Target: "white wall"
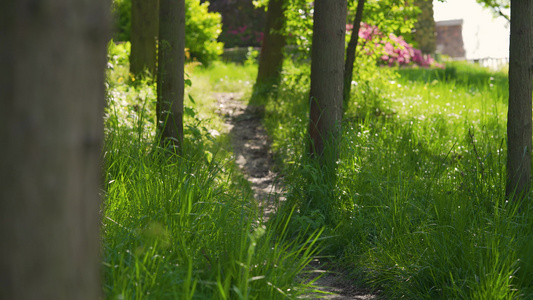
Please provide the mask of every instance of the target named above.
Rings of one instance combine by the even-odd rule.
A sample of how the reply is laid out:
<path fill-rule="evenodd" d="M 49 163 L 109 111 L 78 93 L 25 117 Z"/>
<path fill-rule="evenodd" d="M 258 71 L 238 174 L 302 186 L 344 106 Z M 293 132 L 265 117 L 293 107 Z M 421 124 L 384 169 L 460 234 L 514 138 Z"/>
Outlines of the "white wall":
<path fill-rule="evenodd" d="M 486 58 L 507 58 L 509 49 L 509 22 L 502 17 L 495 17 L 492 11 L 484 8 L 474 0 L 447 0 L 444 3 L 436 0 L 434 0 L 434 15 L 435 21 L 442 21 L 456 19 L 463 19 L 463 39 L 467 60 Z"/>

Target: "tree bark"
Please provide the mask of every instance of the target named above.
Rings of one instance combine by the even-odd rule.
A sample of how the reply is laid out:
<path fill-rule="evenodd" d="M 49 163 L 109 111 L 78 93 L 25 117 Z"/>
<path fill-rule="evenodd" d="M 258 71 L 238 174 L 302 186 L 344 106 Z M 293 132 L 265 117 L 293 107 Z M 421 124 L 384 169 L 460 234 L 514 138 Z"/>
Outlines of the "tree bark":
<path fill-rule="evenodd" d="M 507 134 L 508 138 L 507 181 L 506 194 L 516 199 L 527 197 L 529 193 L 531 178 L 532 118 L 533 51 L 533 1 L 527 0 L 511 0 L 511 7 L 510 61 L 509 66 L 509 100 Z"/>
<path fill-rule="evenodd" d="M 366 0 L 358 0 L 358 3 L 355 17 L 354 17 L 352 33 L 348 45 L 346 52 L 346 59 L 344 77 L 344 84 L 343 103 L 345 107 L 349 104 L 351 89 L 351 84 L 353 76 L 353 70 L 356 54 L 356 50 L 358 43 L 359 34 L 360 26 L 362 19 L 364 7 Z"/>
<path fill-rule="evenodd" d="M 419 49 L 425 54 L 434 54 L 436 47 L 436 30 L 434 18 L 433 5 L 433 0 L 415 0 L 415 5 L 419 7 L 421 11 L 417 18 L 417 22 L 415 25 L 415 31 L 413 37 L 417 44 Z"/>
<path fill-rule="evenodd" d="M 284 12 L 286 7 L 283 0 L 270 0 L 268 4 L 268 9 L 266 23 L 263 38 L 257 78 L 254 87 L 254 96 L 262 96 L 269 93 L 273 86 L 279 85 L 283 62 L 283 50 L 286 43 L 286 39 L 282 32 L 285 22 L 285 16 Z"/>
<path fill-rule="evenodd" d="M 157 92 L 158 96 L 157 110 L 159 134 L 161 142 L 165 145 L 170 142 L 179 151 L 181 151 L 183 140 L 183 110 L 184 88 L 185 34 L 185 0 L 160 0 L 159 48 L 158 65 Z"/>
<path fill-rule="evenodd" d="M 337 139 L 341 132 L 342 107 L 343 91 L 344 57 L 347 4 L 346 0 L 315 0 L 314 15 L 311 72 L 310 107 L 310 114 L 309 133 L 311 140 L 309 152 L 311 156 L 323 156 L 326 144 L 330 144 L 335 153 Z"/>
<path fill-rule="evenodd" d="M 132 0 L 131 21 L 131 32 L 130 36 L 131 42 L 130 67 L 130 72 L 135 75 L 141 75 L 147 69 L 152 75 L 155 75 L 156 65 L 156 53 L 157 39 L 159 27 L 159 0 Z"/>
<path fill-rule="evenodd" d="M 0 299 L 101 299 L 100 215 L 101 159 L 103 132 L 103 110 L 105 102 L 104 74 L 106 63 L 106 44 L 110 37 L 110 3 L 105 0 L 5 0 L 0 11 L 0 122 L 0 223 Z"/>

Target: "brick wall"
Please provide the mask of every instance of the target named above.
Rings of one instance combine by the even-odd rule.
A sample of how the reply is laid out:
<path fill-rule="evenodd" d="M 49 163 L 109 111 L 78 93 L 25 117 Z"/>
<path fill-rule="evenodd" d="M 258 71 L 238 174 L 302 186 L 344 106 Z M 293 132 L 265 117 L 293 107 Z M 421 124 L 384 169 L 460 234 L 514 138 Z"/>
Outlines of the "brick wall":
<path fill-rule="evenodd" d="M 465 51 L 463 41 L 462 32 L 462 28 L 463 20 L 450 20 L 448 21 L 444 21 L 436 22 L 436 51 L 441 54 L 449 56 L 453 58 L 465 58 Z"/>

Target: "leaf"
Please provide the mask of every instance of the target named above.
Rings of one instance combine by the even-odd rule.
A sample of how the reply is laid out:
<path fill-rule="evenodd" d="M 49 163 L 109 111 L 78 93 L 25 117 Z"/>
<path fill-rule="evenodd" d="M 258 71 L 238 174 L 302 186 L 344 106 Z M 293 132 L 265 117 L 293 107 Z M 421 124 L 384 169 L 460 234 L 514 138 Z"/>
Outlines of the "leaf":
<path fill-rule="evenodd" d="M 191 126 L 188 125 L 187 128 L 191 135 L 192 134 L 195 138 L 200 139 L 202 136 L 201 132 L 198 128 Z"/>
<path fill-rule="evenodd" d="M 205 150 L 204 153 L 208 163 L 210 164 L 213 158 L 213 153 L 212 153 L 209 151 Z"/>
<path fill-rule="evenodd" d="M 189 94 L 188 96 L 190 101 L 194 104 L 196 104 L 192 96 Z"/>
<path fill-rule="evenodd" d="M 188 107 L 184 107 L 184 111 L 185 115 L 187 115 L 193 118 L 194 118 L 196 114 L 194 110 Z"/>
<path fill-rule="evenodd" d="M 192 85 L 192 81 L 189 79 L 185 79 L 185 85 L 189 86 L 190 88 Z"/>

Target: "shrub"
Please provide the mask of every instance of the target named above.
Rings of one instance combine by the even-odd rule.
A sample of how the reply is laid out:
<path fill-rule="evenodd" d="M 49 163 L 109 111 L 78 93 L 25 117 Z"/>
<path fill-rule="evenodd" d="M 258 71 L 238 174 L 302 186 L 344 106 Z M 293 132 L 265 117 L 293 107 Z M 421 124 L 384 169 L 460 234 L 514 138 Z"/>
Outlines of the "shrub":
<path fill-rule="evenodd" d="M 200 0 L 186 0 L 186 46 L 189 50 L 190 58 L 193 58 L 206 65 L 213 61 L 217 60 L 219 56 L 223 51 L 223 44 L 216 41 L 221 32 L 221 14 L 208 12 L 209 2 L 200 3 Z"/>
<path fill-rule="evenodd" d="M 391 66 L 412 66 L 414 65 L 422 67 L 438 67 L 442 68 L 443 66 L 435 61 L 431 56 L 422 54 L 421 50 L 414 48 L 411 44 L 407 43 L 402 36 L 397 36 L 393 33 L 391 33 L 387 36 L 380 31 L 377 26 L 362 23 L 359 32 L 360 44 L 364 51 L 367 55 L 376 56 L 379 64 Z M 346 26 L 349 31 L 351 26 Z"/>

